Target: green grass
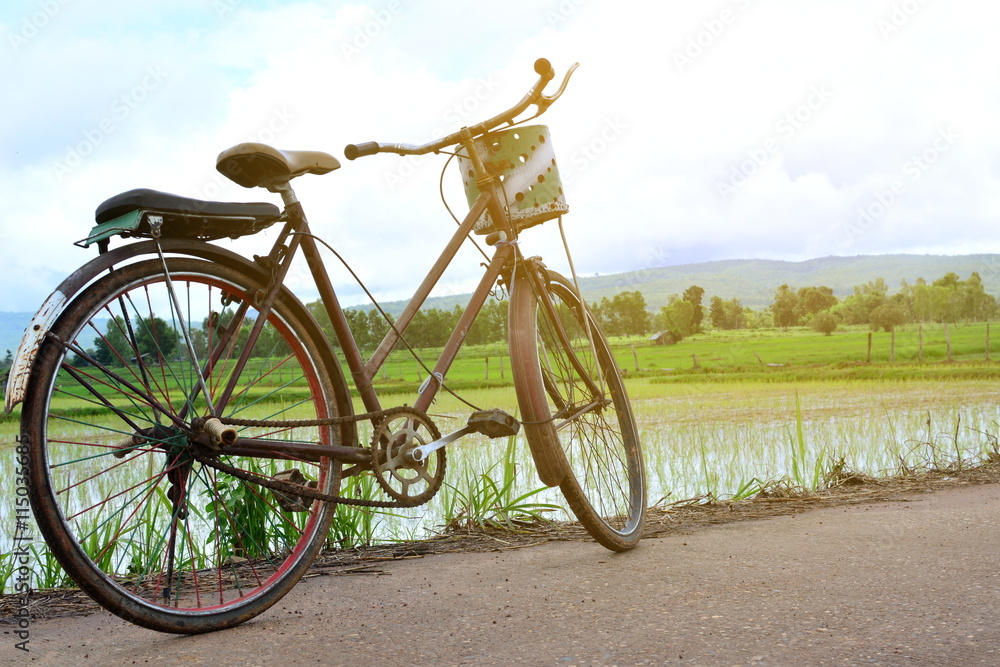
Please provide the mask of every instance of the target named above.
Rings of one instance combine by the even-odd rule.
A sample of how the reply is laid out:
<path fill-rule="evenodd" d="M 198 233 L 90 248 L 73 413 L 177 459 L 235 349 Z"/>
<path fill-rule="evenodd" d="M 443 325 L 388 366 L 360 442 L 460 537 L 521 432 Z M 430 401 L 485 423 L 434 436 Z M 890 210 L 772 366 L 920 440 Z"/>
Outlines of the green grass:
<path fill-rule="evenodd" d="M 650 478 L 650 500 L 699 496 L 741 498 L 781 488 L 816 489 L 838 467 L 875 475 L 970 464 L 995 445 L 999 419 L 994 382 L 1000 375 L 997 361 L 985 361 L 985 324 L 949 327 L 953 361 L 946 362 L 944 327 L 924 326 L 922 360 L 918 363 L 918 331 L 914 326 L 896 333 L 896 362 L 889 362 L 889 333 L 873 333 L 872 363 L 866 363 L 868 331 L 860 327 L 826 337 L 805 329 L 706 333 L 694 336 L 674 346 L 652 346 L 643 337 L 611 341 L 634 404 Z M 442 493 L 429 506 L 400 512 L 340 506 L 329 543 L 340 547 L 418 537 L 431 526 L 512 526 L 550 516 L 562 500 L 555 489 L 540 489 L 523 439 L 506 443 L 470 437 L 448 450 L 449 475 Z M 483 408 L 498 407 L 516 415 L 509 360 L 503 345 L 466 347 L 447 376 L 447 384 Z M 406 353 L 396 351 L 375 383 L 387 406 L 412 402 L 424 373 Z M 444 434 L 461 427 L 470 409 L 442 391 L 430 411 Z M 62 584 L 65 576 L 41 544 L 34 552 L 35 586 Z M 280 376 L 270 385 L 263 383 L 248 400 L 294 402 L 304 396 L 301 388 L 282 385 Z M 345 481 L 345 494 L 378 497 L 369 475 Z M 66 396 L 58 400 L 83 418 L 99 410 L 85 397 Z M 11 447 L 17 428 L 17 412 L 0 421 L 0 435 Z M 130 534 L 123 548 L 148 548 L 151 535 Z M 422 350 L 429 365 L 440 350 Z M 1000 341 L 996 341 L 991 357 L 1000 360 Z M 92 547 L 98 550 L 103 537 L 95 532 Z M 0 577 L 11 565 L 0 557 Z"/>
<path fill-rule="evenodd" d="M 854 327 L 825 336 L 804 328 L 711 332 L 692 336 L 673 346 L 652 346 L 633 338 L 641 372 L 645 374 L 686 373 L 695 371 L 692 355 L 696 355 L 700 372 L 758 372 L 780 368 L 813 368 L 820 366 L 852 365 L 868 363 L 868 335 L 872 335 L 871 364 L 883 365 L 891 362 L 892 333 L 870 331 L 864 327 Z M 902 364 L 945 361 L 947 357 L 947 344 L 944 325 L 934 324 L 922 326 L 912 325 L 895 332 L 895 363 Z M 966 362 L 985 361 L 986 323 L 948 326 L 953 360 Z M 635 373 L 635 363 L 631 349 L 618 340 L 616 355 L 619 365 Z M 991 360 L 1000 359 L 1000 329 L 994 327 L 991 332 Z"/>
<path fill-rule="evenodd" d="M 663 346 L 649 343 L 646 336 L 612 338 L 611 343 L 618 365 L 630 377 L 656 377 L 665 382 L 714 380 L 759 382 L 831 380 L 986 379 L 1000 376 L 1000 327 L 992 329 L 990 362 L 985 360 L 986 323 L 948 325 L 951 348 L 951 363 L 946 363 L 948 356 L 945 328 L 942 324 L 910 325 L 895 332 L 895 355 L 891 354 L 892 335 L 885 332 L 871 332 L 865 327 L 844 328 L 827 337 L 805 328 L 708 332 L 694 335 L 675 345 Z M 446 377 L 449 388 L 463 390 L 512 386 L 509 358 L 503 345 L 465 347 Z M 405 351 L 392 353 L 384 377 L 380 372 L 374 383 L 379 391 L 390 394 L 412 392 L 427 375 Z M 428 365 L 434 364 L 440 349 L 419 350 Z M 872 337 L 871 359 L 868 363 L 868 336 Z M 502 378 L 499 371 L 501 361 L 504 369 Z"/>
<path fill-rule="evenodd" d="M 661 346 L 649 343 L 646 336 L 613 338 L 611 344 L 618 363 L 629 377 L 654 377 L 663 382 L 807 382 L 822 380 L 992 379 L 1000 376 L 1000 329 L 992 331 L 990 361 L 985 361 L 986 323 L 950 325 L 951 363 L 947 363 L 947 346 L 944 324 L 909 325 L 895 333 L 895 362 L 891 362 L 891 334 L 884 332 L 871 332 L 865 327 L 844 328 L 827 337 L 804 328 L 708 332 L 692 336 L 675 345 Z M 510 360 L 504 343 L 463 347 L 446 377 L 447 386 L 456 391 L 512 387 Z M 407 351 L 395 350 L 373 380 L 380 395 L 414 394 L 427 375 Z M 284 386 L 277 374 L 272 383 L 262 382 L 246 400 L 257 400 L 269 392 L 275 392 L 288 402 L 306 396 L 298 386 Z M 20 408 L 9 415 L 0 414 L 0 437 L 15 434 Z M 430 348 L 417 351 L 428 366 L 432 366 L 442 350 Z M 82 417 L 100 408 L 82 400 L 75 408 Z M 871 363 L 867 362 L 869 332 L 872 337 Z M 345 365 L 345 377 L 351 377 Z"/>

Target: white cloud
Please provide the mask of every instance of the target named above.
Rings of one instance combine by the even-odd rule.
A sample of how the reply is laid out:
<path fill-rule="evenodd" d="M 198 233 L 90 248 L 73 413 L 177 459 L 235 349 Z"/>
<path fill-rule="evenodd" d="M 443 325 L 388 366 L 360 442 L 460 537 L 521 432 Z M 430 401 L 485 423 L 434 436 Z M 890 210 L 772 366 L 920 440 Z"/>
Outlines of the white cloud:
<path fill-rule="evenodd" d="M 124 13 L 113 2 L 59 3 L 60 9 L 26 39 L 40 2 L 9 3 L 0 10 L 0 72 L 8 86 L 0 148 L 0 233 L 6 254 L 0 281 L 20 288 L 3 292 L 0 310 L 32 310 L 70 267 L 91 256 L 69 244 L 85 234 L 99 201 L 129 187 L 150 187 L 208 199 L 276 201 L 270 193 L 245 191 L 216 174 L 213 159 L 226 146 L 250 139 L 338 154 L 345 143 L 369 140 L 417 143 L 494 113 L 517 101 L 533 80 L 531 65 L 537 56 L 548 56 L 561 74 L 574 60 L 583 63 L 564 96 L 542 119 L 551 129 L 572 210 L 565 221 L 580 272 L 606 273 L 665 263 L 744 257 L 805 258 L 830 254 L 1000 251 L 998 165 L 1000 101 L 991 83 L 1000 64 L 1000 49 L 993 34 L 1000 9 L 968 0 L 945 3 L 846 0 L 832 3 L 722 0 L 707 4 L 562 0 L 489 5 L 446 1 L 309 2 L 197 1 L 144 3 Z M 299 179 L 297 188 L 316 231 L 336 246 L 383 298 L 407 297 L 454 227 L 436 197 L 442 157 L 413 162 L 379 155 L 349 164 L 331 175 Z M 476 281 L 479 255 L 469 251 L 445 280 L 444 290 L 462 290 Z M 551 257 L 560 251 L 558 233 L 549 226 L 524 237 L 532 252 Z M 906 168 L 950 128 L 958 137 L 918 174 Z M 858 219 L 897 180 L 904 186 L 881 214 Z M 459 212 L 466 209 L 456 173 L 446 174 L 448 202 Z M 86 154 L 69 170 L 56 169 L 75 152 Z"/>

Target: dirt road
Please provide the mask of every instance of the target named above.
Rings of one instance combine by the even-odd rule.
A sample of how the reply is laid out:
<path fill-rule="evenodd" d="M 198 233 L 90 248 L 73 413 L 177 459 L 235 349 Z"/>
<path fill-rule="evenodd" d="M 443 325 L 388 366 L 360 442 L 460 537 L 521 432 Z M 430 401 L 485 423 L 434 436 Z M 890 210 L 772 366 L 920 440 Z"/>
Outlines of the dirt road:
<path fill-rule="evenodd" d="M 1000 664 L 999 484 L 965 486 L 906 496 L 904 500 L 840 506 L 763 520 L 695 528 L 644 541 L 636 551 L 617 556 L 589 542 L 552 542 L 535 547 L 489 553 L 445 554 L 384 564 L 382 576 L 318 577 L 302 581 L 279 605 L 255 620 L 228 632 L 190 637 L 167 636 L 137 628 L 104 614 L 36 621 L 31 627 L 30 655 L 16 650 L 9 629 L 0 648 L 0 663 L 48 665 L 78 664 L 333 665 L 995 665 Z"/>

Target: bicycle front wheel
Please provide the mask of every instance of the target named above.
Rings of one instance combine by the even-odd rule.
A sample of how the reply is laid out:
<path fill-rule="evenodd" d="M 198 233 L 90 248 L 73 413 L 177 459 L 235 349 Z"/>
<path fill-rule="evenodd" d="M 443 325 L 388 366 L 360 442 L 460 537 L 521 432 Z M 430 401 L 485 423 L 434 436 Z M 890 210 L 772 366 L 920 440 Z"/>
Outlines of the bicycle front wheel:
<path fill-rule="evenodd" d="M 337 396 L 347 388 L 328 372 L 329 348 L 302 304 L 283 290 L 252 343 L 256 306 L 267 279 L 237 268 L 191 258 L 143 261 L 120 268 L 86 288 L 65 310 L 43 342 L 36 359 L 22 415 L 22 438 L 28 440 L 32 506 L 39 526 L 54 556 L 78 585 L 105 608 L 127 620 L 161 632 L 196 633 L 231 627 L 261 613 L 284 595 L 302 575 L 325 542 L 336 505 L 275 493 L 252 481 L 252 475 L 290 480 L 333 494 L 339 489 L 341 464 L 328 458 L 306 461 L 264 455 L 269 442 L 288 440 L 341 445 L 341 430 L 329 426 L 240 428 L 239 438 L 254 438 L 259 449 L 251 453 L 210 453 L 210 460 L 230 467 L 227 473 L 208 463 L 197 442 L 198 420 L 212 415 L 263 421 L 318 419 L 336 416 Z"/>
<path fill-rule="evenodd" d="M 525 432 L 535 457 L 554 457 L 564 472 L 559 486 L 577 519 L 600 544 L 616 552 L 632 549 L 641 537 L 646 507 L 646 491 L 643 461 L 637 429 L 625 388 L 607 341 L 588 309 L 581 303 L 569 281 L 555 272 L 519 265 L 510 303 L 510 350 L 515 384 Z"/>

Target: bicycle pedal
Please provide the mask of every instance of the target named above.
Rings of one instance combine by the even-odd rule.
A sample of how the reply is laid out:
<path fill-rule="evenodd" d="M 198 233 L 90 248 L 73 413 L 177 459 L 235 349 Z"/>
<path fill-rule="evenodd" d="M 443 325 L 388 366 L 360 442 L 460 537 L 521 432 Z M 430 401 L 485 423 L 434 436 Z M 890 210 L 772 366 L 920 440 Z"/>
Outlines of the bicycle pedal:
<path fill-rule="evenodd" d="M 520 424 L 514 417 L 499 409 L 475 411 L 468 419 L 467 427 L 470 431 L 479 433 L 491 438 L 509 437 L 517 434 L 520 429 Z"/>
<path fill-rule="evenodd" d="M 292 512 L 308 512 L 313 500 L 297 495 L 291 495 L 271 490 L 272 495 L 279 506 L 283 511 Z M 317 485 L 316 481 L 307 480 L 297 467 L 280 472 L 270 479 L 309 487 L 315 489 Z"/>

